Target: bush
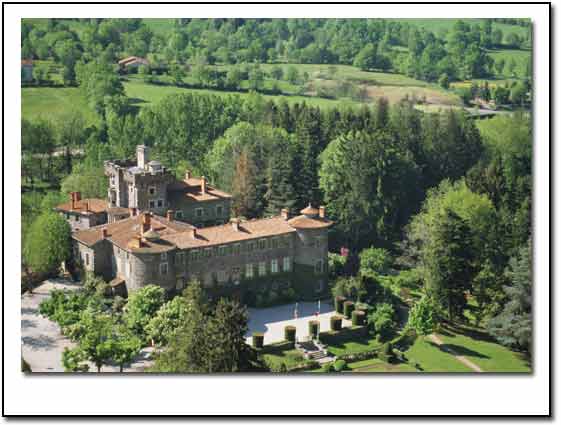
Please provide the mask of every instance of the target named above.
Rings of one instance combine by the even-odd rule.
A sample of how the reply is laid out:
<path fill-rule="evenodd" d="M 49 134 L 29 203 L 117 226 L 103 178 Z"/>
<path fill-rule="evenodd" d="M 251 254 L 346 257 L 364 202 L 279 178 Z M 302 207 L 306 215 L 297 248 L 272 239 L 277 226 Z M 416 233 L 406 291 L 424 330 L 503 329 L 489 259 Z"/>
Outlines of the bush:
<path fill-rule="evenodd" d="M 339 314 L 343 314 L 343 307 L 344 303 L 346 300 L 346 298 L 342 296 L 336 296 L 335 299 L 335 308 L 337 313 Z"/>
<path fill-rule="evenodd" d="M 285 340 L 290 342 L 294 343 L 296 339 L 296 327 L 289 325 L 284 327 L 284 336 Z"/>
<path fill-rule="evenodd" d="M 329 362 L 331 363 L 325 363 L 322 367 L 322 371 L 326 373 L 334 372 L 333 371 L 333 363 Z"/>
<path fill-rule="evenodd" d="M 338 358 L 346 361 L 350 363 L 351 362 L 355 362 L 359 361 L 366 360 L 378 357 L 379 351 L 379 350 L 375 349 L 377 350 L 373 350 L 355 353 L 345 354 L 338 356 Z"/>
<path fill-rule="evenodd" d="M 394 309 L 392 305 L 387 303 L 382 303 L 377 305 L 376 309 L 370 316 L 368 320 L 369 326 L 372 332 L 378 334 L 382 340 L 387 340 L 391 335 L 393 331 L 395 324 L 393 318 L 395 313 Z"/>
<path fill-rule="evenodd" d="M 346 319 L 351 319 L 352 312 L 354 311 L 354 302 L 350 301 L 345 301 L 344 304 L 344 315 Z"/>
<path fill-rule="evenodd" d="M 387 250 L 382 248 L 376 248 L 372 247 L 363 250 L 359 255 L 360 259 L 360 270 L 361 274 L 371 274 L 369 275 L 387 274 L 392 262 L 392 258 Z"/>
<path fill-rule="evenodd" d="M 264 334 L 255 332 L 252 337 L 252 344 L 254 348 L 262 349 L 264 344 Z"/>
<path fill-rule="evenodd" d="M 355 326 L 360 326 L 364 325 L 365 317 L 365 312 L 360 310 L 356 310 L 352 312 L 352 325 Z"/>
<path fill-rule="evenodd" d="M 335 316 L 331 316 L 330 321 L 330 329 L 334 331 L 338 331 L 342 329 L 342 317 L 337 315 L 333 315 Z"/>
<path fill-rule="evenodd" d="M 310 320 L 308 323 L 309 336 L 313 338 L 317 338 L 319 333 L 319 321 L 315 320 Z"/>
<path fill-rule="evenodd" d="M 391 343 L 387 342 L 388 343 L 383 344 L 380 351 L 379 352 L 378 357 L 382 360 L 388 363 L 392 363 L 394 359 L 394 355 L 393 350 Z"/>
<path fill-rule="evenodd" d="M 340 372 L 344 370 L 348 369 L 347 363 L 345 360 L 339 359 L 338 360 L 337 359 L 333 365 L 333 368 L 335 372 Z"/>

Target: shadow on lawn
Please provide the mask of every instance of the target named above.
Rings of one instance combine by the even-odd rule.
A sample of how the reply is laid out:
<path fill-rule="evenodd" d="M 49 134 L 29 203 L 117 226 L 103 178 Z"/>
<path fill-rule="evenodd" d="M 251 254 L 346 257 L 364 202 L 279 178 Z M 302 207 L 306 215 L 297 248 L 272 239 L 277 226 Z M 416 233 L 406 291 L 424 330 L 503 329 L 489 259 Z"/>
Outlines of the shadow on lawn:
<path fill-rule="evenodd" d="M 465 356 L 469 356 L 486 359 L 489 359 L 490 357 L 484 354 L 478 352 L 459 345 L 453 344 L 446 344 L 438 345 L 431 341 L 427 341 L 430 345 L 444 352 L 455 355 Z"/>

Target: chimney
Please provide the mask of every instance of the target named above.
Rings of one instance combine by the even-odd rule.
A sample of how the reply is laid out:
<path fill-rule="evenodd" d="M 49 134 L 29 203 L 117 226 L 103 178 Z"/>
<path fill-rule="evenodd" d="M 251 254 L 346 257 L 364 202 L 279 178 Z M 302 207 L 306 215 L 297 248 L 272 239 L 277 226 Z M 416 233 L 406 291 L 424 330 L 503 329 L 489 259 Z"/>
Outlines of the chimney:
<path fill-rule="evenodd" d="M 106 239 L 108 235 L 108 233 L 107 228 L 103 228 L 101 229 L 102 233 L 102 239 Z"/>
<path fill-rule="evenodd" d="M 205 176 L 202 176 L 201 179 L 201 193 L 204 194 L 206 193 L 206 180 Z"/>
<path fill-rule="evenodd" d="M 85 203 L 85 211 L 88 212 L 89 210 L 89 200 L 86 200 Z"/>
<path fill-rule="evenodd" d="M 189 180 L 191 177 L 191 172 L 190 170 L 186 170 L 185 173 L 185 180 Z"/>
<path fill-rule="evenodd" d="M 281 208 L 281 216 L 284 220 L 288 220 L 289 218 L 289 210 L 287 208 L 283 208 L 282 210 Z"/>
<path fill-rule="evenodd" d="M 151 225 L 151 217 L 150 213 L 146 212 L 145 212 L 142 217 L 142 231 L 141 233 L 147 232 L 150 229 Z"/>
<path fill-rule="evenodd" d="M 320 206 L 319 209 L 319 218 L 324 219 L 325 217 L 325 206 Z"/>
<path fill-rule="evenodd" d="M 231 221 L 232 227 L 235 231 L 239 231 L 239 224 L 240 220 L 236 218 L 233 218 L 229 221 Z"/>
<path fill-rule="evenodd" d="M 169 221 L 173 221 L 174 211 L 172 210 L 168 210 L 166 213 L 166 219 Z"/>
<path fill-rule="evenodd" d="M 197 228 L 193 227 L 191 230 L 191 237 L 194 239 L 198 238 L 197 237 Z"/>
<path fill-rule="evenodd" d="M 149 161 L 149 149 L 147 146 L 143 145 L 138 145 L 136 150 L 137 152 L 137 166 L 142 169 L 146 168 Z"/>

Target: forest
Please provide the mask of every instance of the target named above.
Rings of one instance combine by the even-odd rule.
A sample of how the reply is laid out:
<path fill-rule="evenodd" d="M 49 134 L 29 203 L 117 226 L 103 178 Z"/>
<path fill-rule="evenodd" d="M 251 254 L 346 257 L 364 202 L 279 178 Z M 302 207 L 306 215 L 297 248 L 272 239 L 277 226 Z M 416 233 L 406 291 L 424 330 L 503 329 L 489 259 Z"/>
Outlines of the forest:
<path fill-rule="evenodd" d="M 278 214 L 282 207 L 295 213 L 310 203 L 326 206 L 329 217 L 336 222 L 329 238 L 334 285 L 338 278 L 352 279 L 372 253 L 383 253 L 385 273 L 379 282 L 398 293 L 409 292 L 418 297 L 412 326 L 424 327 L 423 308 L 433 311 L 443 320 L 472 323 L 485 329 L 502 344 L 527 353 L 531 346 L 531 290 L 532 126 L 530 113 L 522 109 L 481 121 L 459 108 L 430 113 L 417 110 L 413 98 L 391 103 L 383 96 L 360 106 L 339 105 L 321 108 L 308 103 L 266 98 L 255 89 L 246 96 L 188 93 L 169 95 L 157 103 L 140 108 L 132 104 L 114 64 L 123 55 L 148 56 L 182 79 L 182 63 L 200 71 L 211 64 L 274 63 L 348 64 L 367 71 L 391 71 L 431 82 L 493 77 L 502 71 L 487 51 L 494 48 L 526 48 L 531 45 L 531 31 L 524 21 L 475 23 L 455 22 L 448 32 L 437 34 L 407 23 L 378 20 L 242 20 L 176 20 L 163 36 L 138 19 L 50 20 L 43 24 L 22 23 L 22 56 L 45 61 L 52 59 L 62 67 L 63 84 L 74 85 L 97 118 L 94 125 L 78 109 L 56 120 L 22 116 L 22 269 L 37 272 L 48 271 L 50 259 L 36 254 L 49 248 L 39 236 L 51 208 L 73 191 L 81 191 L 83 197 L 105 197 L 107 181 L 102 169 L 103 160 L 132 157 L 138 144 L 151 146 L 155 157 L 181 177 L 187 171 L 206 176 L 212 184 L 233 194 L 233 214 L 248 219 Z M 517 25 L 522 31 L 503 34 L 497 25 Z M 528 63 L 524 83 L 524 94 L 531 83 Z"/>

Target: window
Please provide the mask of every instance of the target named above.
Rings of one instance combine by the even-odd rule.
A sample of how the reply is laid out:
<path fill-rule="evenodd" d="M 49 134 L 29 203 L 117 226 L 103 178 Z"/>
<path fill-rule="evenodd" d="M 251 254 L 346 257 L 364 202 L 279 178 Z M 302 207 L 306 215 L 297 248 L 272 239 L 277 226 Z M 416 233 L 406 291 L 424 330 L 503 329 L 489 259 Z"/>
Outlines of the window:
<path fill-rule="evenodd" d="M 176 261 L 178 265 L 183 265 L 184 263 L 184 252 L 177 252 L 176 257 Z"/>
<path fill-rule="evenodd" d="M 85 253 L 85 262 L 86 266 L 89 266 L 89 253 Z"/>
<path fill-rule="evenodd" d="M 287 247 L 291 246 L 290 245 L 291 240 L 291 236 L 289 235 L 288 235 L 284 237 L 284 245 Z"/>
<path fill-rule="evenodd" d="M 197 261 L 199 258 L 199 250 L 192 250 L 191 253 L 191 260 L 193 261 Z"/>
<path fill-rule="evenodd" d="M 199 218 L 203 217 L 203 211 L 205 211 L 201 208 L 197 208 L 195 211 L 195 214 L 197 218 Z"/>
<path fill-rule="evenodd" d="M 160 261 L 166 261 L 167 259 L 167 253 L 161 253 L 160 259 L 162 260 Z"/>
<path fill-rule="evenodd" d="M 247 252 L 251 252 L 253 249 L 253 241 L 249 241 L 246 245 Z"/>
<path fill-rule="evenodd" d="M 110 177 L 110 182 L 111 186 L 114 186 L 115 184 L 115 177 L 116 176 L 112 175 Z"/>
<path fill-rule="evenodd" d="M 74 217 L 75 221 L 79 221 L 80 219 L 79 215 L 75 215 Z"/>
<path fill-rule="evenodd" d="M 149 189 L 149 193 L 150 195 L 154 195 L 156 192 L 156 188 L 154 186 L 150 186 Z"/>
<path fill-rule="evenodd" d="M 218 248 L 218 255 L 221 256 L 225 256 L 226 254 L 226 247 L 227 246 L 223 245 Z"/>
<path fill-rule="evenodd" d="M 260 239 L 259 242 L 259 249 L 261 250 L 265 250 L 266 248 L 266 239 Z"/>
<path fill-rule="evenodd" d="M 266 263 L 264 262 L 259 262 L 259 276 L 265 276 L 266 274 Z"/>
<path fill-rule="evenodd" d="M 161 199 L 157 200 L 157 206 L 159 207 L 163 207 L 164 203 L 165 202 Z"/>
<path fill-rule="evenodd" d="M 321 246 L 321 237 L 320 239 L 319 237 L 315 239 L 315 246 L 316 248 L 320 248 Z"/>
<path fill-rule="evenodd" d="M 205 252 L 205 256 L 206 258 L 210 258 L 212 255 L 212 249 L 210 248 L 206 248 L 204 252 Z"/>
<path fill-rule="evenodd" d="M 219 217 L 223 215 L 223 207 L 222 205 L 218 205 L 216 208 L 216 215 Z"/>
<path fill-rule="evenodd" d="M 241 251 L 241 245 L 240 243 L 236 243 L 234 246 L 234 255 L 240 255 Z"/>
<path fill-rule="evenodd" d="M 272 238 L 271 242 L 272 244 L 272 248 L 274 249 L 278 248 L 279 244 L 278 238 L 274 237 L 276 238 Z"/>
<path fill-rule="evenodd" d="M 291 269 L 291 258 L 289 257 L 284 257 L 283 260 L 283 271 L 285 272 L 289 272 Z"/>
<path fill-rule="evenodd" d="M 253 264 L 249 263 L 250 264 L 246 264 L 246 278 L 252 278 L 253 276 Z"/>
<path fill-rule="evenodd" d="M 155 201 L 153 200 L 149 200 L 149 208 L 155 208 Z"/>
<path fill-rule="evenodd" d="M 160 263 L 160 275 L 167 275 L 168 271 L 168 263 L 166 262 L 162 263 Z"/>
<path fill-rule="evenodd" d="M 219 272 L 218 270 L 217 280 L 222 283 L 227 281 L 227 274 L 225 270 L 220 270 Z"/>
<path fill-rule="evenodd" d="M 316 262 L 315 269 L 315 273 L 317 274 L 321 274 L 323 271 L 323 260 L 317 260 Z"/>
<path fill-rule="evenodd" d="M 278 260 L 276 259 L 272 259 L 271 262 L 271 272 L 274 273 L 278 273 Z"/>
<path fill-rule="evenodd" d="M 175 217 L 178 219 L 182 219 L 183 217 L 183 211 L 180 210 L 175 212 Z"/>
<path fill-rule="evenodd" d="M 228 245 L 226 249 L 226 255 L 232 255 L 233 253 L 233 245 Z"/>
<path fill-rule="evenodd" d="M 323 291 L 324 289 L 324 284 L 323 280 L 320 280 L 317 285 L 316 288 L 316 293 L 319 293 Z"/>

